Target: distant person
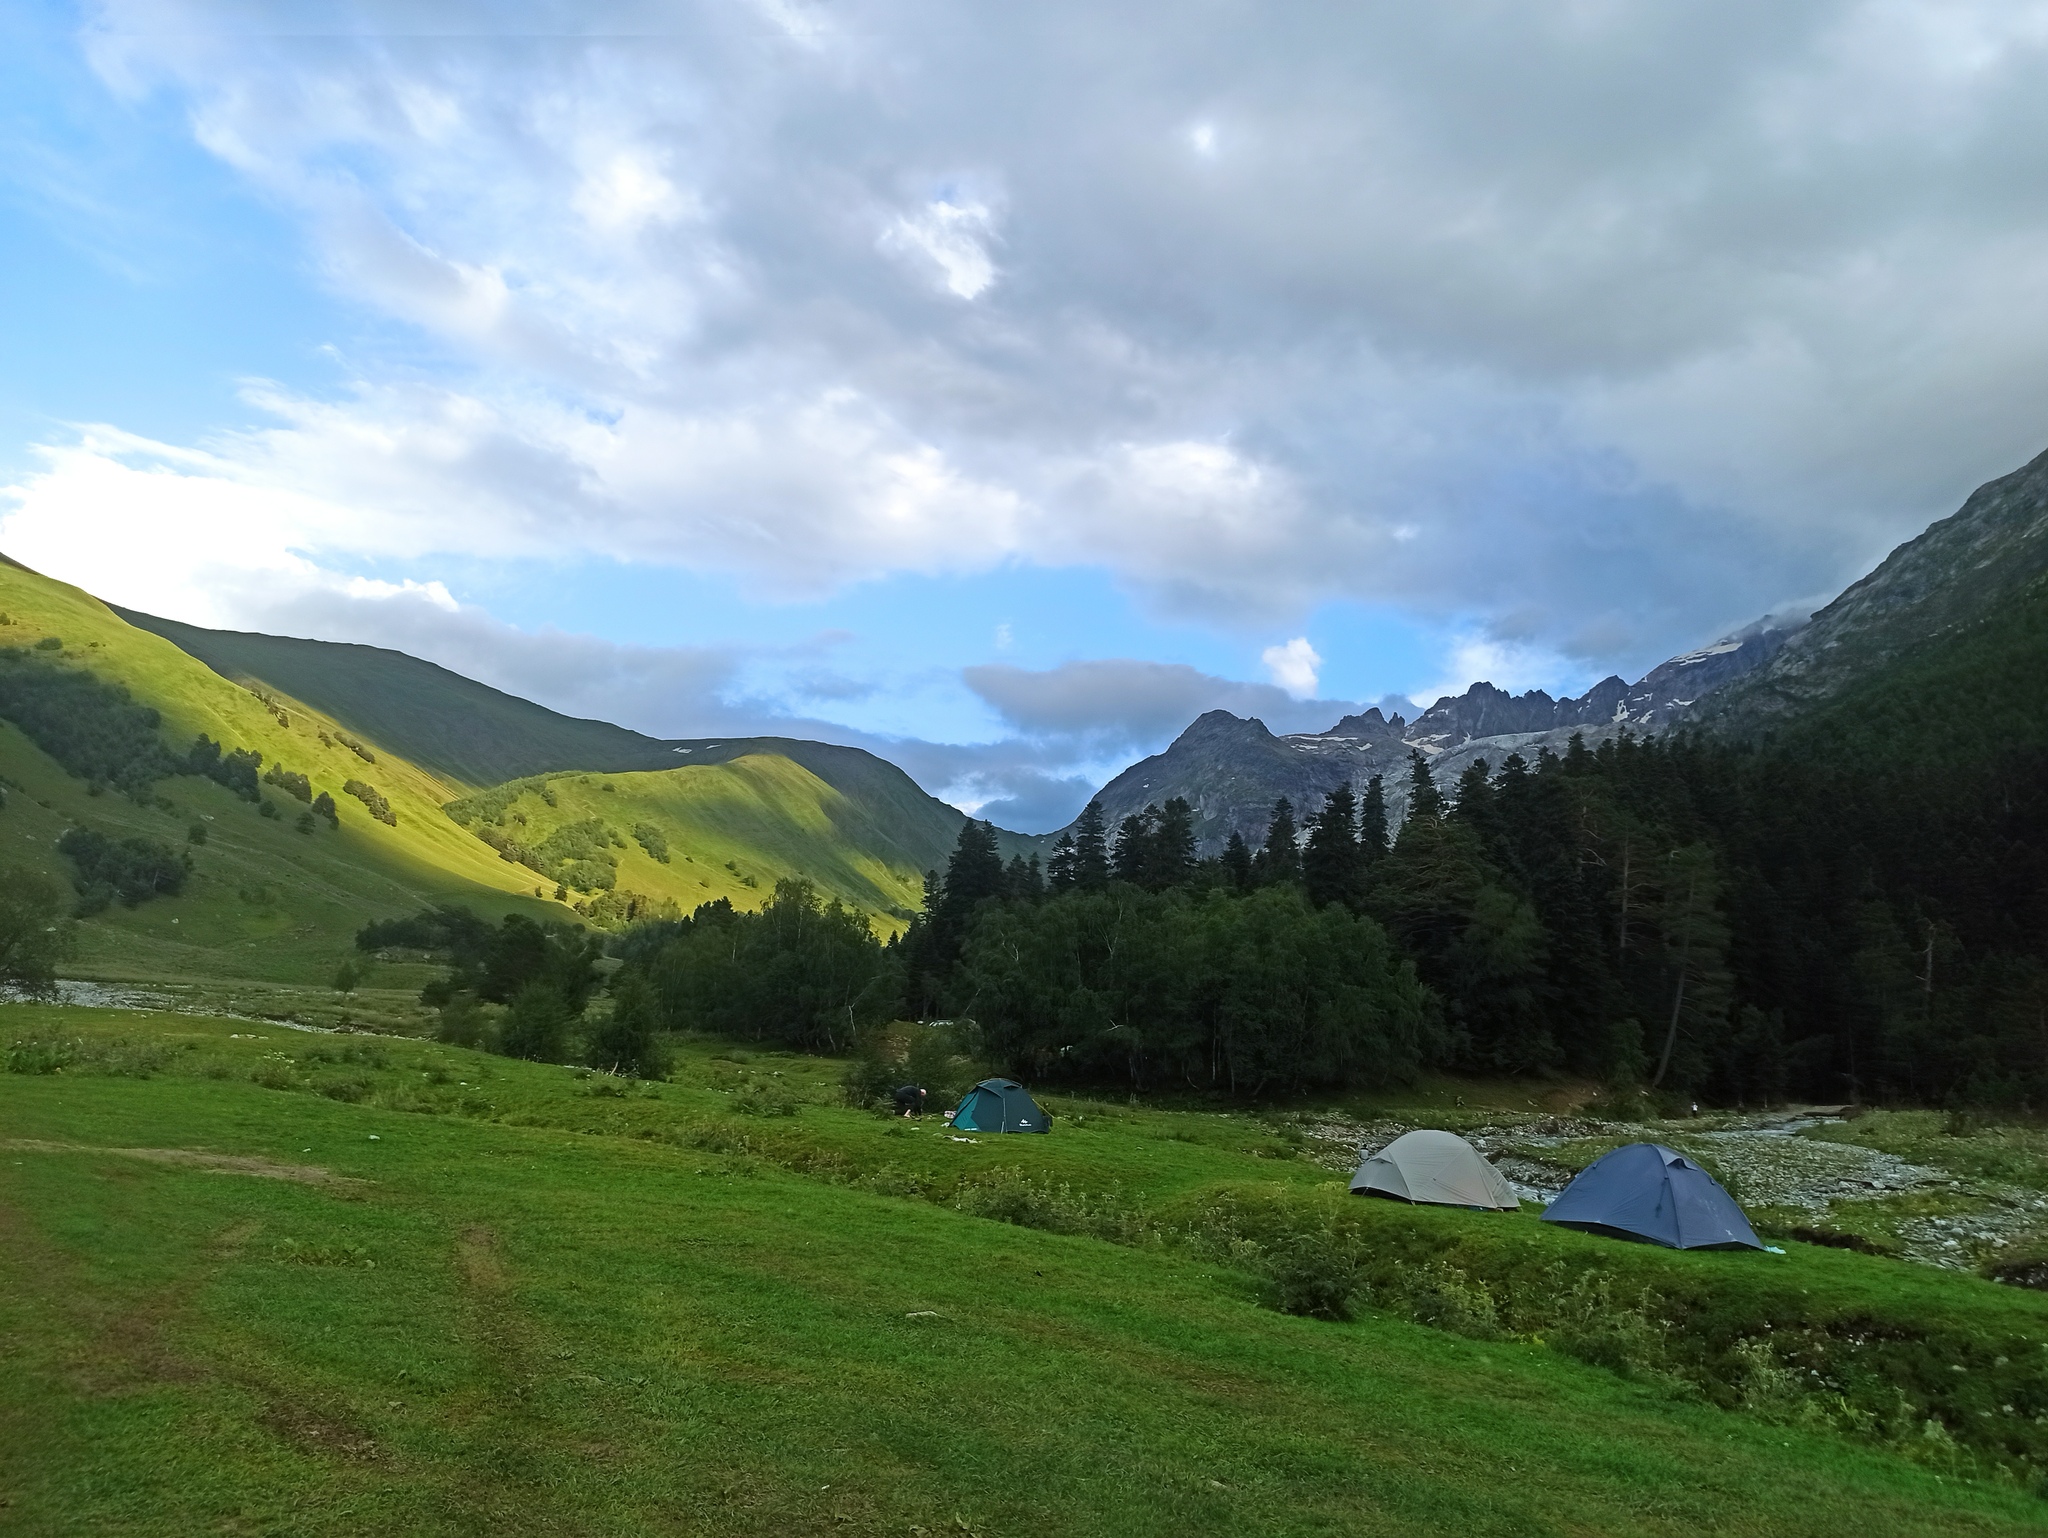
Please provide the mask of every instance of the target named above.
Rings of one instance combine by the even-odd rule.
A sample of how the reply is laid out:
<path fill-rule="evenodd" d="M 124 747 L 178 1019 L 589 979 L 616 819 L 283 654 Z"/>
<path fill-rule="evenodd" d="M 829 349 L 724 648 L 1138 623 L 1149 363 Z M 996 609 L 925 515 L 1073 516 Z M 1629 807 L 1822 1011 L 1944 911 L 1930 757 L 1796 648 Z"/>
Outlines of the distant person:
<path fill-rule="evenodd" d="M 896 1088 L 894 1092 L 894 1100 L 897 1110 L 906 1118 L 921 1115 L 928 1092 L 922 1087 L 906 1084 Z"/>

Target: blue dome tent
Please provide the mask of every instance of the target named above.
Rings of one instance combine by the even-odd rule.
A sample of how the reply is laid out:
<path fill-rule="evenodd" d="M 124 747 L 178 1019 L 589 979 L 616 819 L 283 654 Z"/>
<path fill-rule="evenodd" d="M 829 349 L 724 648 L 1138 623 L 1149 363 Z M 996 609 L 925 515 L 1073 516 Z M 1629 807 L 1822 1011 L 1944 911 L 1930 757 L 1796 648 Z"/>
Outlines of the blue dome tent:
<path fill-rule="evenodd" d="M 1583 1171 L 1542 1214 L 1543 1220 L 1589 1231 L 1645 1240 L 1676 1249 L 1763 1247 L 1737 1203 L 1704 1169 L 1670 1148 L 1652 1143 L 1634 1143 L 1612 1150 Z"/>
<path fill-rule="evenodd" d="M 978 1084 L 964 1096 L 951 1124 L 957 1131 L 1045 1133 L 1050 1131 L 1050 1120 L 1020 1083 L 1010 1079 L 992 1078 Z"/>

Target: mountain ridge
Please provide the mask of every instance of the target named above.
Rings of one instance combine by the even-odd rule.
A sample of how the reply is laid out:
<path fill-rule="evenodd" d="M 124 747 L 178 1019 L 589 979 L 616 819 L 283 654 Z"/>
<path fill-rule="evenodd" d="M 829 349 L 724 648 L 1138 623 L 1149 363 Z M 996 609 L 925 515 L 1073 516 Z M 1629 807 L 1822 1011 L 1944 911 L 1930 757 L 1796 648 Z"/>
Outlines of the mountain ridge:
<path fill-rule="evenodd" d="M 1255 844 L 1263 837 L 1275 800 L 1285 795 L 1303 815 L 1341 782 L 1360 790 L 1373 775 L 1382 776 L 1390 814 L 1397 818 L 1406 806 L 1409 754 L 1421 752 L 1440 781 L 1452 779 L 1475 759 L 1562 749 L 1575 733 L 1592 744 L 1623 731 L 1654 732 L 1678 724 L 1701 699 L 1770 661 L 1795 633 L 1791 627 L 1758 623 L 1719 641 L 1669 659 L 1632 684 L 1613 674 L 1577 697 L 1555 698 L 1540 689 L 1514 695 L 1482 680 L 1459 695 L 1441 697 L 1412 721 L 1374 709 L 1345 716 L 1326 731 L 1275 735 L 1259 720 L 1216 709 L 1199 717 L 1164 750 L 1139 761 L 1108 781 L 1096 795 L 1109 824 L 1177 795 L 1194 809 L 1198 853 L 1216 855 L 1234 831 Z"/>

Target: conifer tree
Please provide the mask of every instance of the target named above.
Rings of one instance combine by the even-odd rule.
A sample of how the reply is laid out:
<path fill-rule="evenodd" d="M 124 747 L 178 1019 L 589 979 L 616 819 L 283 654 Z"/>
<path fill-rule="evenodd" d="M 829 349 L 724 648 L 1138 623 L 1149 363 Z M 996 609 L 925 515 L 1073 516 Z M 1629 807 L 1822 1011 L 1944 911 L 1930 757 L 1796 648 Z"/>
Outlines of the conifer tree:
<path fill-rule="evenodd" d="M 1258 885 L 1278 885 L 1299 881 L 1301 876 L 1301 858 L 1292 804 L 1285 796 L 1277 798 L 1265 840 L 1255 862 L 1255 878 Z"/>
<path fill-rule="evenodd" d="M 1241 833 L 1233 828 L 1220 860 L 1227 884 L 1233 889 L 1241 891 L 1251 888 L 1253 880 L 1253 859 L 1252 854 Z"/>
<path fill-rule="evenodd" d="M 1359 807 L 1359 842 L 1361 866 L 1368 871 L 1385 856 L 1389 847 L 1389 831 L 1382 775 L 1375 774 L 1369 780 Z"/>
<path fill-rule="evenodd" d="M 1103 811 L 1099 801 L 1091 800 L 1083 810 L 1074 826 L 1073 886 L 1082 891 L 1100 891 L 1107 887 L 1109 879 L 1109 859 Z"/>
<path fill-rule="evenodd" d="M 1431 775 L 1427 759 L 1419 751 L 1411 750 L 1410 788 L 1407 818 L 1431 821 L 1440 820 L 1445 812 L 1444 802 Z"/>
<path fill-rule="evenodd" d="M 1185 884 L 1192 876 L 1196 866 L 1196 841 L 1192 808 L 1184 797 L 1172 797 L 1163 807 L 1156 831 L 1150 884 L 1161 887 Z"/>
<path fill-rule="evenodd" d="M 1064 893 L 1077 885 L 1077 849 L 1072 833 L 1063 831 L 1055 842 L 1047 870 L 1047 884 L 1053 893 Z"/>
<path fill-rule="evenodd" d="M 1301 855 L 1302 876 L 1312 902 L 1319 907 L 1334 903 L 1354 904 L 1361 895 L 1362 871 L 1355 815 L 1356 799 L 1348 783 L 1341 783 L 1326 794 L 1323 806 L 1310 820 L 1307 844 Z"/>
<path fill-rule="evenodd" d="M 1110 859 L 1110 873 L 1113 880 L 1133 885 L 1150 885 L 1148 874 L 1154 863 L 1154 848 L 1160 811 L 1156 805 L 1148 805 L 1143 811 L 1126 816 L 1119 826 Z"/>

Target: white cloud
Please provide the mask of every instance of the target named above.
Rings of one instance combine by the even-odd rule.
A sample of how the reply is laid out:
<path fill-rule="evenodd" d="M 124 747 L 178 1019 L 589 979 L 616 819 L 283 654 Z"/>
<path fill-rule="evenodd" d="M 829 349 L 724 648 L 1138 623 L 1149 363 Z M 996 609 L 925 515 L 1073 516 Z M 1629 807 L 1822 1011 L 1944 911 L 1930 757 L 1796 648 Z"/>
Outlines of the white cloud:
<path fill-rule="evenodd" d="M 1557 696 L 1578 692 L 1594 681 L 1568 659 L 1544 647 L 1478 634 L 1467 634 L 1455 640 L 1443 664 L 1439 682 L 1409 691 L 1411 697 L 1425 708 L 1444 697 L 1463 693 L 1471 683 L 1484 681 L 1515 695 L 1538 687 Z"/>
<path fill-rule="evenodd" d="M 1261 660 L 1273 682 L 1297 699 L 1312 697 L 1318 689 L 1319 670 L 1323 660 L 1305 637 L 1296 637 L 1284 643 L 1266 648 L 1261 654 Z"/>
<path fill-rule="evenodd" d="M 2048 245 L 2048 5 L 1995 0 L 1858 0 L 1721 7 L 1490 7 L 1483 27 L 1447 7 L 1368 7 L 1306 21 L 1245 10 L 1162 32 L 1151 7 L 1057 2 L 964 20 L 891 0 L 584 6 L 571 38 L 524 15 L 357 0 L 318 38 L 236 23 L 200 0 L 106 0 L 85 35 L 114 90 L 175 96 L 199 142 L 303 228 L 318 272 L 345 299 L 432 335 L 455 356 L 446 366 L 357 347 L 358 384 L 329 400 L 260 392 L 264 420 L 206 442 L 197 462 L 103 434 L 57 446 L 16 518 L 59 503 L 126 527 L 103 487 L 121 474 L 221 482 L 221 500 L 158 480 L 120 482 L 189 517 L 223 570 L 249 549 L 252 580 L 302 549 L 376 556 L 564 550 L 734 573 L 756 591 L 803 594 L 885 573 L 981 571 L 1007 561 L 1099 564 L 1170 612 L 1241 627 L 1289 625 L 1333 597 L 1402 604 L 1433 620 L 1524 612 L 1528 666 L 1643 665 L 1797 594 L 1827 589 L 2040 445 L 2048 314 L 2035 300 Z M 289 538 L 216 539 L 264 508 Z"/>
<path fill-rule="evenodd" d="M 898 215 L 885 230 L 880 243 L 884 250 L 924 260 L 936 269 L 942 287 L 962 300 L 974 300 L 993 284 L 997 273 L 987 247 L 995 224 L 991 210 L 980 201 L 955 202 L 937 198 L 913 214 Z"/>

